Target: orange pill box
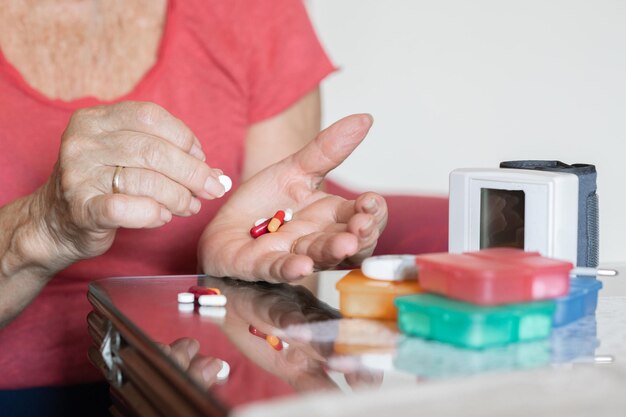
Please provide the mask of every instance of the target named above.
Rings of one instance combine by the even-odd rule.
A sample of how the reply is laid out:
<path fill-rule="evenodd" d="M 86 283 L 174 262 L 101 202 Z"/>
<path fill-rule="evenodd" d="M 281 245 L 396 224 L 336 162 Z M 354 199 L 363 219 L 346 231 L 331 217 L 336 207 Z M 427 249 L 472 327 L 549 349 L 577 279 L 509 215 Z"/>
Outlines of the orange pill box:
<path fill-rule="evenodd" d="M 455 299 L 481 305 L 491 305 L 527 302 L 565 296 L 569 289 L 569 273 L 573 266 L 570 262 L 561 261 L 545 257 L 536 252 L 528 252 L 512 248 L 494 248 L 460 254 L 440 253 L 421 255 L 416 256 L 416 262 L 419 272 L 419 283 L 425 291 L 437 293 Z"/>
<path fill-rule="evenodd" d="M 415 280 L 401 281 L 387 281 L 371 279 L 362 274 L 361 269 L 355 269 L 350 272 L 339 281 L 336 286 L 340 293 L 340 311 L 344 317 L 365 318 L 384 320 L 396 320 L 397 316 L 397 310 L 394 304 L 394 300 L 397 296 L 418 293 L 423 291 L 420 286 Z"/>

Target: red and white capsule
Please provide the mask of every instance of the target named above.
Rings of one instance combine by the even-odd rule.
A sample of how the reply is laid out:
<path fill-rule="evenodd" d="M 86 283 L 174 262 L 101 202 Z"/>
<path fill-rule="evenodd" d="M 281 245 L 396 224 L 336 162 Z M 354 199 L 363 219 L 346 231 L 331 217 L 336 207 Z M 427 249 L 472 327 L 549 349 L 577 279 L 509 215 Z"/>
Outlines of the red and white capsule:
<path fill-rule="evenodd" d="M 275 214 L 270 221 L 268 225 L 268 231 L 271 233 L 276 232 L 283 223 L 284 225 L 285 219 L 285 211 L 281 210 L 278 210 Z"/>

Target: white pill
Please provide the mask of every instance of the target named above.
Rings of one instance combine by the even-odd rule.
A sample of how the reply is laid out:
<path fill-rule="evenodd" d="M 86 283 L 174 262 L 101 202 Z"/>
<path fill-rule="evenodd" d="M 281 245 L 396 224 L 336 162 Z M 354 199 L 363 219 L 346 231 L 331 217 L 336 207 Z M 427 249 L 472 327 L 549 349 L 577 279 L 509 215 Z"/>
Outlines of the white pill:
<path fill-rule="evenodd" d="M 361 269 L 363 274 L 369 278 L 388 281 L 399 281 L 413 279 L 417 279 L 417 268 L 414 255 L 382 255 L 367 258 L 362 262 Z"/>
<path fill-rule="evenodd" d="M 222 360 L 222 366 L 220 370 L 217 374 L 216 377 L 218 381 L 222 381 L 227 379 L 229 377 L 230 371 L 230 366 L 226 361 Z"/>
<path fill-rule="evenodd" d="M 260 225 L 262 223 L 268 220 L 266 219 L 268 218 L 261 218 L 257 220 L 254 224 L 255 227 Z"/>
<path fill-rule="evenodd" d="M 284 222 L 289 222 L 293 217 L 293 210 L 289 208 L 288 207 L 285 211 Z"/>
<path fill-rule="evenodd" d="M 225 192 L 228 192 L 232 187 L 232 181 L 230 177 L 226 175 L 220 175 L 218 178 L 218 180 L 223 186 L 225 190 Z"/>
<path fill-rule="evenodd" d="M 223 319 L 226 315 L 226 309 L 223 307 L 218 307 L 203 306 L 199 307 L 198 312 L 202 317 L 208 317 L 214 319 Z"/>
<path fill-rule="evenodd" d="M 223 295 L 201 295 L 198 299 L 198 304 L 202 306 L 221 307 L 225 306 L 227 302 L 227 298 Z"/>
<path fill-rule="evenodd" d="M 180 294 L 179 292 L 177 298 L 179 303 L 193 303 L 194 301 L 194 294 L 187 292 L 181 292 Z"/>

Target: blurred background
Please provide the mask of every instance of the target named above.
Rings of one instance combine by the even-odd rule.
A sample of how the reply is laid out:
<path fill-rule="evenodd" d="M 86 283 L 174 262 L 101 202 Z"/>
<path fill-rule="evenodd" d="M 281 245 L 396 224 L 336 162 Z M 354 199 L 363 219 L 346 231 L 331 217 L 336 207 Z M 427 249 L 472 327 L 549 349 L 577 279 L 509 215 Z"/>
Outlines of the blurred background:
<path fill-rule="evenodd" d="M 626 261 L 626 124 L 626 3 L 622 0 L 528 0 L 524 1 L 462 0 L 425 1 L 421 0 L 308 0 L 309 13 L 327 53 L 340 69 L 323 83 L 323 124 L 327 125 L 349 113 L 368 112 L 374 116 L 375 124 L 366 142 L 330 177 L 356 190 L 445 196 L 448 192 L 448 174 L 452 169 L 465 167 L 488 168 L 497 167 L 500 161 L 516 159 L 557 159 L 567 163 L 591 163 L 597 166 L 600 203 L 600 263 Z"/>

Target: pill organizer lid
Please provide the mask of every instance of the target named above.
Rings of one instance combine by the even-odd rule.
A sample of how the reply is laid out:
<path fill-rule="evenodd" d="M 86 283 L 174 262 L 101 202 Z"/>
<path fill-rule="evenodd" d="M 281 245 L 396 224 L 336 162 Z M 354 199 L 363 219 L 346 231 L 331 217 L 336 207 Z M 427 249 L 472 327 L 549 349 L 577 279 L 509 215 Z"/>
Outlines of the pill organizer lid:
<path fill-rule="evenodd" d="M 416 256 L 416 260 L 421 276 L 431 271 L 440 271 L 456 279 L 476 280 L 527 278 L 556 273 L 568 275 L 573 266 L 570 262 L 561 261 L 541 256 L 538 252 L 526 252 L 520 249 L 508 248 L 492 248 L 474 252 L 468 252 L 460 254 L 444 253 L 425 254 Z"/>
<path fill-rule="evenodd" d="M 553 300 L 540 301 L 492 306 L 482 306 L 455 300 L 429 293 L 417 294 L 398 297 L 393 301 L 401 313 L 422 312 L 431 313 L 457 313 L 469 315 L 488 315 L 492 316 L 507 315 L 522 315 L 526 313 L 539 311 L 550 312 L 554 310 L 555 304 Z"/>

